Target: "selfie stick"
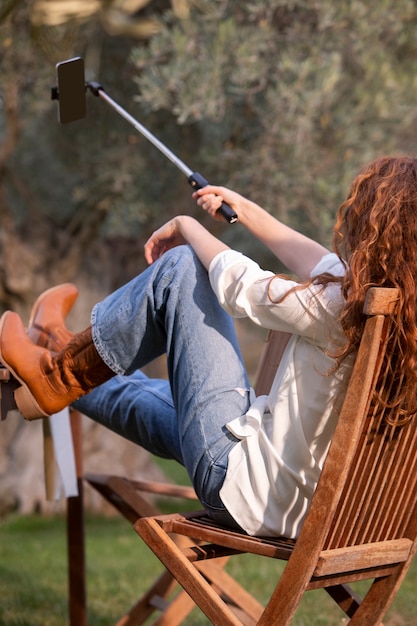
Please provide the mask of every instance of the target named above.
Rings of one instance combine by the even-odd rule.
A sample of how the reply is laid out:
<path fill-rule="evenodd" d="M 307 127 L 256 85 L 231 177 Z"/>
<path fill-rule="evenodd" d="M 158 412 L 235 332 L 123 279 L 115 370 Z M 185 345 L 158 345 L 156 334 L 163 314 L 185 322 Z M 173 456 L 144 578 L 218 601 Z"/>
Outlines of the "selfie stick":
<path fill-rule="evenodd" d="M 94 95 L 101 97 L 106 102 L 141 134 L 149 141 L 177 167 L 181 171 L 187 176 L 188 182 L 194 189 L 201 189 L 210 183 L 198 172 L 194 172 L 165 145 L 139 122 L 134 118 L 107 94 L 99 83 L 89 82 L 86 85 Z M 238 220 L 237 216 L 227 203 L 223 203 L 219 210 L 228 222 L 232 224 Z"/>
<path fill-rule="evenodd" d="M 58 87 L 52 89 L 52 99 L 59 100 L 61 122 L 73 121 L 85 115 L 85 104 L 80 97 L 80 78 L 84 76 L 84 67 L 82 58 L 77 58 L 57 64 Z M 96 96 L 101 98 L 108 104 L 171 161 L 175 166 L 187 176 L 188 183 L 196 190 L 201 189 L 210 183 L 200 174 L 192 170 L 156 137 L 109 96 L 99 82 L 83 82 L 81 96 L 85 92 L 87 88 Z M 237 222 L 238 217 L 228 204 L 223 202 L 218 210 L 230 224 Z M 74 104 L 74 111 L 68 109 L 68 105 Z M 64 95 L 68 102 L 61 102 Z"/>

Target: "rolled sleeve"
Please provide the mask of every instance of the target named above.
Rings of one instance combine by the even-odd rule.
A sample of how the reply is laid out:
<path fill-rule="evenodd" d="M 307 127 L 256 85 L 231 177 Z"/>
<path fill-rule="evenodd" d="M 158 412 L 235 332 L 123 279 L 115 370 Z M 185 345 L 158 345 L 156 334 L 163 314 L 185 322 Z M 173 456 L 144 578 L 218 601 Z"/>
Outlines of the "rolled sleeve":
<path fill-rule="evenodd" d="M 220 252 L 213 260 L 209 269 L 210 282 L 222 307 L 233 317 L 247 317 L 264 328 L 299 334 L 308 337 L 314 336 L 318 341 L 316 320 L 323 318 L 324 308 L 329 314 L 334 308 L 334 315 L 338 314 L 341 302 L 340 295 L 340 286 L 328 287 L 324 296 L 322 286 L 313 284 L 304 287 L 297 282 L 280 277 L 270 271 L 262 270 L 257 263 L 240 253 L 232 250 Z M 313 271 L 312 277 L 326 271 L 338 276 L 344 268 L 342 263 L 335 254 L 329 253 L 323 257 Z"/>

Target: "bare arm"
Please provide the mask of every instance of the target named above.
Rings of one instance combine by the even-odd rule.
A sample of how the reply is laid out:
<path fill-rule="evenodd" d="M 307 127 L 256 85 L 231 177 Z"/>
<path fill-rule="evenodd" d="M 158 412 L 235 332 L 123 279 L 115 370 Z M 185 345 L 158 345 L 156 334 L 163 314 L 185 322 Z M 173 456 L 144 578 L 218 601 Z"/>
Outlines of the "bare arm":
<path fill-rule="evenodd" d="M 325 247 L 284 224 L 268 213 L 257 204 L 226 188 L 210 185 L 194 193 L 193 196 L 199 205 L 214 217 L 217 210 L 223 200 L 228 203 L 237 214 L 240 223 L 244 226 L 259 240 L 270 249 L 273 253 L 289 270 L 303 280 L 309 279 L 311 271 L 328 251 Z"/>
<path fill-rule="evenodd" d="M 177 216 L 165 224 L 151 235 L 144 247 L 145 257 L 148 263 L 151 264 L 164 254 L 167 250 L 186 243 L 190 245 L 208 271 L 211 260 L 220 252 L 229 249 L 227 245 L 222 242 L 208 231 L 196 220 L 188 216 Z"/>

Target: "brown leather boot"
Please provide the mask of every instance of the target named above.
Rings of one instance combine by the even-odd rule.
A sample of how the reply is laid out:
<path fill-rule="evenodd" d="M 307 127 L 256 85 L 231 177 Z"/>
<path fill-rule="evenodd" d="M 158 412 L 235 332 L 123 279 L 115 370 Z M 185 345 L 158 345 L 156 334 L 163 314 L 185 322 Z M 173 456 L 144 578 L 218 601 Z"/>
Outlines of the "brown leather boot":
<path fill-rule="evenodd" d="M 80 333 L 75 334 L 61 351 L 54 356 L 49 350 L 33 344 L 27 336 L 22 320 L 16 313 L 8 311 L 1 317 L 0 328 L 0 360 L 22 385 L 15 392 L 15 398 L 18 409 L 26 419 L 34 419 L 47 416 L 58 412 L 102 383 L 114 376 L 114 372 L 103 362 L 96 350 L 92 340 L 91 327 Z"/>
<path fill-rule="evenodd" d="M 65 283 L 48 289 L 40 295 L 33 306 L 27 330 L 27 334 L 32 342 L 40 346 L 45 347 L 54 352 L 58 352 L 68 343 L 73 334 L 65 327 L 65 319 L 72 307 L 78 295 L 78 290 L 75 285 L 69 283 Z"/>

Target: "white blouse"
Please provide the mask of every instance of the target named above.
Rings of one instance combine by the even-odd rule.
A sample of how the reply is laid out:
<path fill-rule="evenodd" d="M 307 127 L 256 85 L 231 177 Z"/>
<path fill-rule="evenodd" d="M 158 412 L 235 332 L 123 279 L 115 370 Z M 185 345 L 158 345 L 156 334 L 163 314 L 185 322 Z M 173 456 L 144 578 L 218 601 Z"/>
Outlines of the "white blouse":
<path fill-rule="evenodd" d="M 346 340 L 338 317 L 344 302 L 339 283 L 331 283 L 324 288 L 320 285 L 314 285 L 292 292 L 282 302 L 276 303 L 296 282 L 277 277 L 272 272 L 262 270 L 257 263 L 235 251 L 229 250 L 220 253 L 212 261 L 209 270 L 211 284 L 223 308 L 234 317 L 248 317 L 264 328 L 291 332 L 292 336 L 284 352 L 269 394 L 255 398 L 248 412 L 230 422 L 227 427 L 240 440 L 229 455 L 228 470 L 220 495 L 227 509 L 242 528 L 252 535 L 297 537 L 319 478 L 337 421 L 344 389 L 351 370 L 353 358 L 346 359 L 336 372 L 332 369 L 336 363 L 331 356 Z M 335 254 L 330 253 L 324 256 L 312 272 L 312 277 L 325 272 L 340 276 L 344 274 L 344 266 Z"/>

